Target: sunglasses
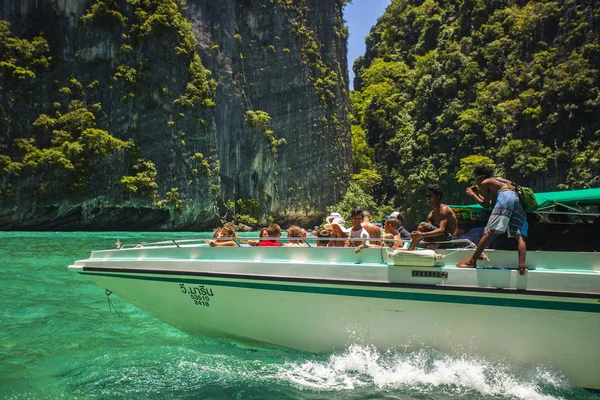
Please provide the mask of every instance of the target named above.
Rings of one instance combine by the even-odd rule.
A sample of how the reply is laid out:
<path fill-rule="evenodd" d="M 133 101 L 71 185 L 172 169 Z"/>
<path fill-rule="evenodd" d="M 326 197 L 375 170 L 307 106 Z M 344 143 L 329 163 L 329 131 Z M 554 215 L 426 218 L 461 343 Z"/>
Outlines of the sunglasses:
<path fill-rule="evenodd" d="M 481 175 L 480 175 L 475 177 L 474 176 L 474 180 L 477 180 L 485 176 Z"/>
<path fill-rule="evenodd" d="M 425 197 L 426 199 L 430 199 L 435 196 L 431 194 L 426 194 Z"/>

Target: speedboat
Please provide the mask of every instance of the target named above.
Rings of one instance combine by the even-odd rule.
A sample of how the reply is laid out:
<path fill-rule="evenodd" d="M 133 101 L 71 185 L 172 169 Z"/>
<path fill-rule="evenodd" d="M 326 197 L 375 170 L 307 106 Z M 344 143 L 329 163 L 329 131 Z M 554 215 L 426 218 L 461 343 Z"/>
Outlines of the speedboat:
<path fill-rule="evenodd" d="M 600 254 L 596 251 L 527 251 L 528 274 L 520 275 L 517 268 L 517 253 L 511 250 L 489 249 L 484 252 L 477 268 L 460 269 L 454 265 L 469 258 L 475 245 L 468 241 L 455 241 L 435 250 L 426 249 L 409 252 L 388 247 L 366 248 L 357 253 L 354 248 L 318 247 L 309 239 L 307 247 L 271 247 L 249 246 L 245 239 L 235 239 L 237 247 L 211 247 L 199 239 L 148 243 L 92 252 L 88 259 L 74 262 L 70 269 L 175 328 L 193 335 L 206 335 L 257 348 L 289 348 L 312 352 L 328 352 L 342 350 L 355 343 L 375 346 L 379 349 L 410 348 L 433 348 L 456 354 L 464 354 L 503 359 L 519 365 L 545 365 L 560 370 L 573 385 L 591 389 L 600 389 L 600 279 Z"/>

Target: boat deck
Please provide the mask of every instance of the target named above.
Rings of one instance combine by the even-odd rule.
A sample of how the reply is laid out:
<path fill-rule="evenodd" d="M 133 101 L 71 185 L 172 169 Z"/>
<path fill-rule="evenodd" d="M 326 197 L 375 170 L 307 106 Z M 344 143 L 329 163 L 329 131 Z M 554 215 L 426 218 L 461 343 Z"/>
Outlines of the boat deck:
<path fill-rule="evenodd" d="M 530 270 L 526 275 L 519 275 L 517 268 L 517 255 L 515 251 L 486 250 L 477 268 L 460 269 L 455 266 L 458 262 L 466 260 L 474 249 L 469 248 L 447 249 L 434 251 L 399 252 L 395 255 L 386 248 L 368 248 L 358 253 L 352 248 L 310 247 L 259 247 L 251 246 L 229 247 L 213 247 L 193 241 L 163 242 L 109 250 L 93 251 L 89 259 L 76 262 L 71 268 L 89 271 L 109 271 L 127 273 L 146 273 L 168 275 L 220 276 L 244 279 L 287 280 L 312 282 L 317 281 L 367 285 L 399 285 L 418 288 L 456 289 L 474 291 L 505 291 L 552 296 L 600 297 L 600 253 L 528 252 L 526 264 Z M 412 259 L 406 260 L 403 255 L 410 255 Z"/>

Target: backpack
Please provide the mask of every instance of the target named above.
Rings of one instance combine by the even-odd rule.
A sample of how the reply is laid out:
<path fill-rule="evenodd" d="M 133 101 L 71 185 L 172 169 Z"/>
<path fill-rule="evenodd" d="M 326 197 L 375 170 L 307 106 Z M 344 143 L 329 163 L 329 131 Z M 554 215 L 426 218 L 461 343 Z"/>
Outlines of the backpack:
<path fill-rule="evenodd" d="M 531 188 L 518 185 L 516 185 L 516 192 L 522 204 L 525 211 L 532 211 L 538 208 L 538 203 L 533 190 Z"/>
<path fill-rule="evenodd" d="M 534 211 L 538 206 L 537 198 L 535 196 L 534 192 L 531 188 L 515 184 L 514 182 L 501 178 L 494 177 L 496 180 L 507 183 L 515 187 L 515 191 L 517 194 L 525 211 Z"/>

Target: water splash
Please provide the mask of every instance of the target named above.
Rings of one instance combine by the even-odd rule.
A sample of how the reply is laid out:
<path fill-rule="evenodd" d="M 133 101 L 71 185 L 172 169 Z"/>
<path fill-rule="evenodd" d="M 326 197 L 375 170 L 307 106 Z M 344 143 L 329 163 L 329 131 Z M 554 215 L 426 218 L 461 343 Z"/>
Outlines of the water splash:
<path fill-rule="evenodd" d="M 286 363 L 274 377 L 308 389 L 334 391 L 370 387 L 377 389 L 406 389 L 410 391 L 444 393 L 448 395 L 461 395 L 469 392 L 487 397 L 493 396 L 526 399 L 556 399 L 561 398 L 543 393 L 549 389 L 555 390 L 568 387 L 560 374 L 538 367 L 533 370 L 520 370 L 506 364 L 473 357 L 464 357 L 456 358 L 433 350 L 405 351 L 389 351 L 382 353 L 369 346 L 352 345 L 343 353 L 331 355 L 327 360 L 319 361 L 314 360 Z"/>
<path fill-rule="evenodd" d="M 502 362 L 470 357 L 456 357 L 434 350 L 411 351 L 406 349 L 381 352 L 370 346 L 353 345 L 343 352 L 327 355 L 317 355 L 291 351 L 254 351 L 238 348 L 218 340 L 189 338 L 182 335 L 179 339 L 188 343 L 184 346 L 144 345 L 106 350 L 102 356 L 76 359 L 58 375 L 52 374 L 53 387 L 48 388 L 53 395 L 68 393 L 83 397 L 143 399 L 180 398 L 189 399 L 251 398 L 338 399 L 367 399 L 382 398 L 405 399 L 423 398 L 440 399 L 454 398 L 469 399 L 589 399 L 588 394 L 568 386 L 559 373 L 543 367 L 520 369 Z M 33 393 L 40 393 L 40 387 L 12 398 L 31 398 Z"/>

